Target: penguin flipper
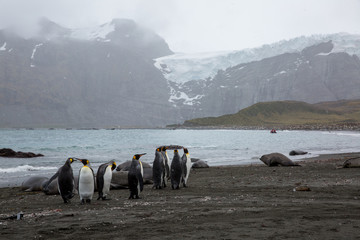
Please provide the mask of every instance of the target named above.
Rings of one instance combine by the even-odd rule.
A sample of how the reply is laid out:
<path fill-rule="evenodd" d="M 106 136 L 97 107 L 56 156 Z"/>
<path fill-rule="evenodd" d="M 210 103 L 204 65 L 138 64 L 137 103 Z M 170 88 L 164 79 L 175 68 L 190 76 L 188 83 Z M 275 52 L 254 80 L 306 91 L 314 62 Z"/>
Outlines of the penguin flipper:
<path fill-rule="evenodd" d="M 143 177 L 140 171 L 138 171 L 137 174 L 138 183 L 140 186 L 140 192 L 143 191 L 144 184 L 143 183 Z"/>
<path fill-rule="evenodd" d="M 48 192 L 49 190 L 48 191 L 48 186 L 50 185 L 52 181 L 58 177 L 59 173 L 60 168 L 48 181 L 44 184 L 43 189 L 44 192 Z"/>
<path fill-rule="evenodd" d="M 104 175 L 106 170 L 107 164 L 103 164 L 99 166 L 96 176 L 96 182 L 99 194 L 100 194 L 100 191 L 102 194 L 102 189 L 104 185 Z"/>

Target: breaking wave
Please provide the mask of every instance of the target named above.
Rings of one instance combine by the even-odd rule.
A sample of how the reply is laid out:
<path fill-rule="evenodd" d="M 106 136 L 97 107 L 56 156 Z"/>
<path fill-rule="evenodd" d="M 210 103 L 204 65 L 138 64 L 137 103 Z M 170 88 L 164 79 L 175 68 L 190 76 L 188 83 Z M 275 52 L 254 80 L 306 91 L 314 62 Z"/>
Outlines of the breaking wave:
<path fill-rule="evenodd" d="M 28 165 L 21 165 L 23 166 L 19 166 L 11 168 L 0 168 L 0 173 L 12 173 L 21 172 L 36 171 L 53 170 L 58 168 L 54 167 L 36 167 Z"/>

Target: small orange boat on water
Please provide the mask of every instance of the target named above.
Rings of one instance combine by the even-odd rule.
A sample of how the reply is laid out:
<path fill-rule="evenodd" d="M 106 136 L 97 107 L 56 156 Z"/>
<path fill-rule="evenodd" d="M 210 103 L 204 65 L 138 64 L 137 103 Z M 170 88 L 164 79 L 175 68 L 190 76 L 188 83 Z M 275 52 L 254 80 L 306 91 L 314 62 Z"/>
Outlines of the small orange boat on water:
<path fill-rule="evenodd" d="M 273 129 L 269 132 L 272 133 L 277 133 L 275 129 Z"/>

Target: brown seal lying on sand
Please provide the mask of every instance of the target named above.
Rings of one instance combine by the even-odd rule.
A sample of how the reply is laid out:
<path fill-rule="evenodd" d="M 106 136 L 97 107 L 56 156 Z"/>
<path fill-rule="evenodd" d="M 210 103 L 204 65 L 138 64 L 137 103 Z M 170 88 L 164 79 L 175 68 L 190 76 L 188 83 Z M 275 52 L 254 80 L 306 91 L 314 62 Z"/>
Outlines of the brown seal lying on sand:
<path fill-rule="evenodd" d="M 142 162 L 143 169 L 144 173 L 143 174 L 144 184 L 151 184 L 153 183 L 152 174 L 152 166 L 149 164 L 145 162 Z M 111 187 L 114 188 L 121 188 L 125 186 L 128 187 L 127 186 L 127 180 L 125 185 L 124 186 L 123 177 L 124 179 L 124 174 L 118 174 L 117 172 L 113 172 L 113 176 L 111 176 L 115 179 L 111 181 Z M 131 161 L 126 161 L 122 163 L 117 166 L 116 171 L 126 172 L 126 180 L 127 178 L 127 173 L 129 170 L 131 163 Z"/>
<path fill-rule="evenodd" d="M 205 162 L 203 160 L 199 160 L 197 161 L 192 164 L 192 168 L 209 168 L 209 165 Z"/>
<path fill-rule="evenodd" d="M 284 155 L 280 153 L 270 153 L 272 154 L 268 154 L 261 156 L 260 160 L 270 167 L 273 166 L 300 166 L 299 164 L 295 163 L 287 157 Z"/>
<path fill-rule="evenodd" d="M 24 191 L 42 191 L 43 189 L 44 184 L 47 183 L 48 179 L 47 177 L 35 176 L 33 176 L 26 180 L 22 183 L 21 188 Z"/>
<path fill-rule="evenodd" d="M 356 158 L 352 158 L 345 160 L 342 166 L 344 168 L 360 168 L 360 158 L 358 157 L 354 157 Z"/>

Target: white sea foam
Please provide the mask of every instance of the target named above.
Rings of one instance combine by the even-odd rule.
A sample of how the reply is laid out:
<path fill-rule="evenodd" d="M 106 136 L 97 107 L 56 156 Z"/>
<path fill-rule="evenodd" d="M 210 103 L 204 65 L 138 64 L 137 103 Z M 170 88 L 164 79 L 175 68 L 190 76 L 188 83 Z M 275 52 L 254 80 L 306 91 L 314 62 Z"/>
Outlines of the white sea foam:
<path fill-rule="evenodd" d="M 19 166 L 11 168 L 0 168 L 0 173 L 15 173 L 19 172 L 36 171 L 40 171 L 51 170 L 58 169 L 55 167 L 36 167 L 29 165 L 21 165 L 23 166 Z"/>

